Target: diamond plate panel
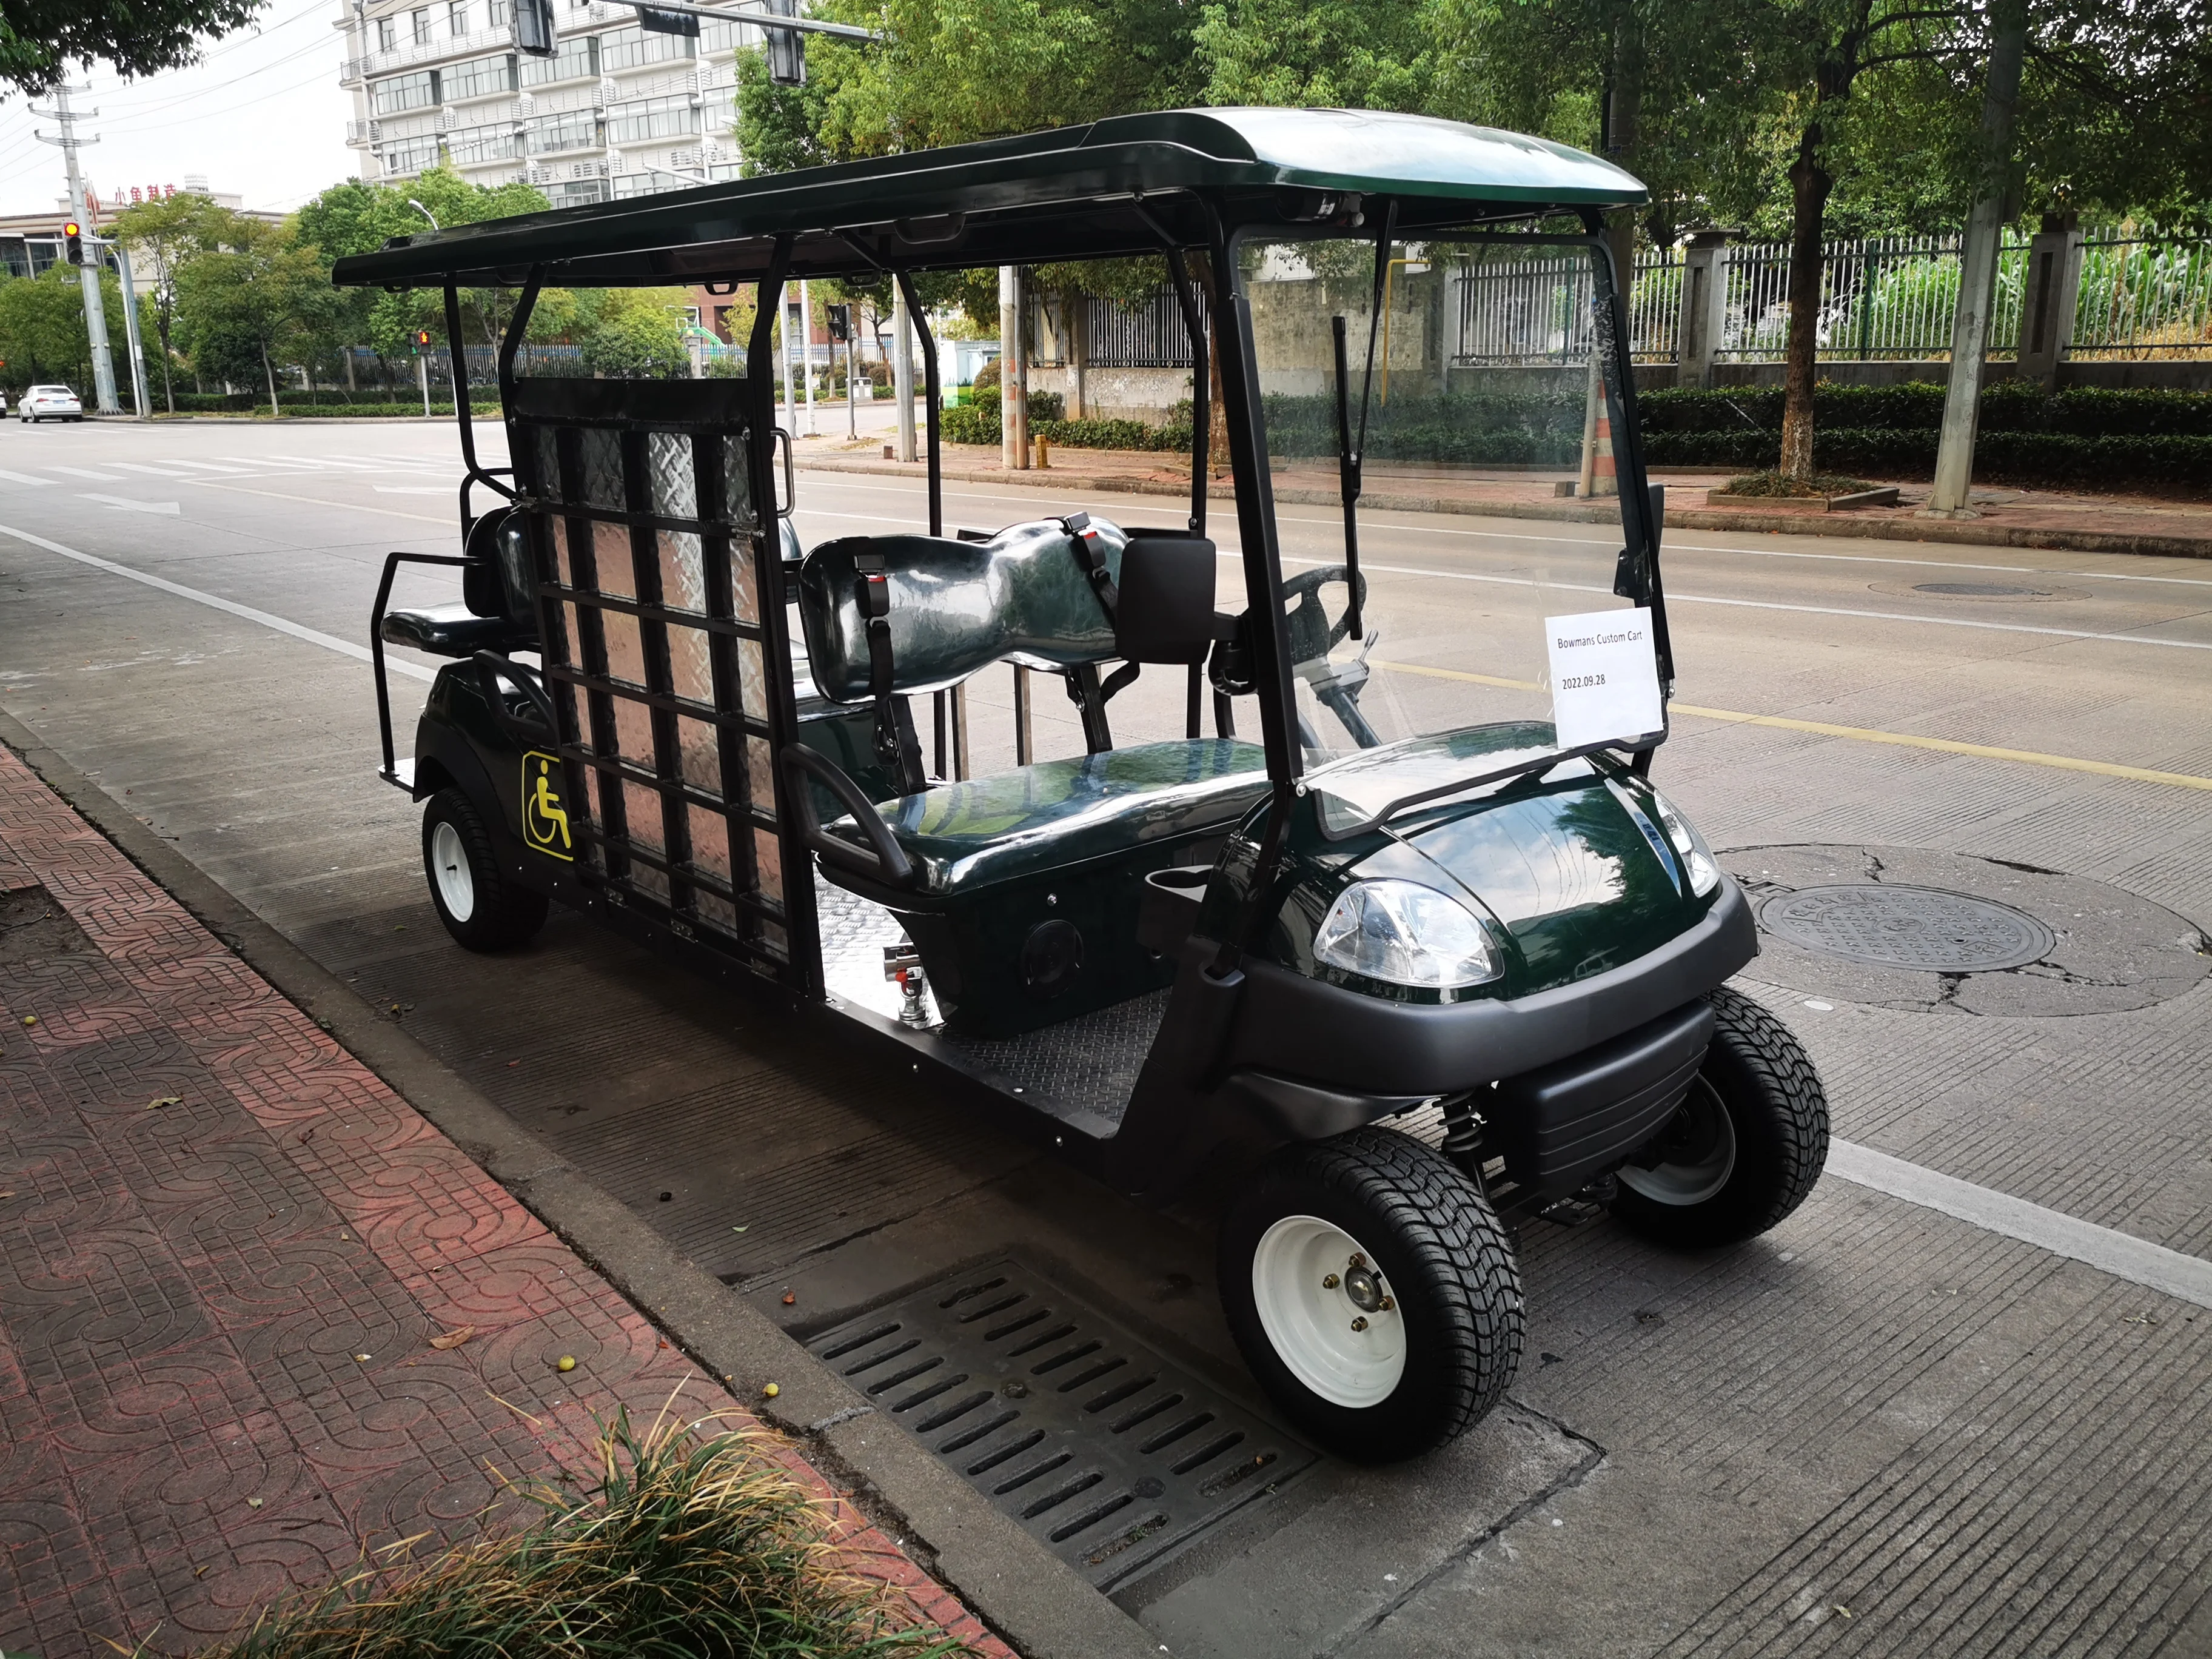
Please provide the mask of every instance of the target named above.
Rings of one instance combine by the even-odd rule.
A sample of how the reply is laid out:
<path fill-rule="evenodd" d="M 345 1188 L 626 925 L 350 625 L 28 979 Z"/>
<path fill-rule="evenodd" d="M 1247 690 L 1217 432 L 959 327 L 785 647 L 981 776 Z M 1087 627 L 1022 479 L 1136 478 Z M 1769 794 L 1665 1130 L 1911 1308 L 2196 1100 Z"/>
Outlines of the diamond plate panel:
<path fill-rule="evenodd" d="M 626 507 L 620 434 L 611 429 L 587 427 L 580 433 L 583 469 L 584 501 L 592 507 L 621 512 Z"/>
<path fill-rule="evenodd" d="M 653 432 L 647 434 L 648 487 L 652 512 L 661 516 L 693 520 L 699 516 L 691 437 L 681 433 Z"/>

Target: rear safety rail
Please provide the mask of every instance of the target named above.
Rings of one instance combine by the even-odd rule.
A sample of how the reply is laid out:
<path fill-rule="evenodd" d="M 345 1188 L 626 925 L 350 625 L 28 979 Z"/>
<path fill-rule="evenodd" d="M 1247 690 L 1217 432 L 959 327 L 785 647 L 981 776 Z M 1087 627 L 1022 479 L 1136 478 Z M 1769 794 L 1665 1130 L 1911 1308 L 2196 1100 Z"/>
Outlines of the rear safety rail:
<path fill-rule="evenodd" d="M 397 764 L 392 723 L 388 678 L 382 629 L 398 567 L 403 563 L 459 568 L 467 567 L 471 562 L 465 557 L 393 551 L 387 556 L 374 602 L 369 630 L 373 673 L 377 700 L 381 753 L 380 779 L 412 793 L 412 775 L 404 775 Z"/>

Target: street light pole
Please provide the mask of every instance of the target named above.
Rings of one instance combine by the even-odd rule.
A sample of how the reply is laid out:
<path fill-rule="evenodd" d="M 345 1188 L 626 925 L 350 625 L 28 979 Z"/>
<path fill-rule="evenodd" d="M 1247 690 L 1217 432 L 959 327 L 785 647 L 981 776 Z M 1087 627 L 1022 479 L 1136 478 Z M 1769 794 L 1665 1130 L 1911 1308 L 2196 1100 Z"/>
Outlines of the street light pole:
<path fill-rule="evenodd" d="M 96 410 L 104 414 L 119 414 L 100 285 L 99 260 L 79 269 L 94 382 Z M 79 148 L 99 141 L 76 137 L 74 122 L 83 118 L 69 107 L 69 86 L 64 83 L 55 86 L 56 107 L 50 111 L 33 111 L 56 119 L 61 130 L 58 138 L 34 132 L 37 140 L 60 147 L 64 154 L 72 218 L 81 226 L 88 223 L 88 203 L 77 159 Z M 97 110 L 85 113 L 97 116 Z"/>

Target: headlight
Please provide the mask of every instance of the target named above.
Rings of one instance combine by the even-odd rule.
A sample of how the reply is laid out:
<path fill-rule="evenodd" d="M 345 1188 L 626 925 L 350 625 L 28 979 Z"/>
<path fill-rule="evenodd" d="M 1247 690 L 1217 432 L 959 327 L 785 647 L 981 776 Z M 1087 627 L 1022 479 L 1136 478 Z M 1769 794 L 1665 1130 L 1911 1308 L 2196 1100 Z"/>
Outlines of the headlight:
<path fill-rule="evenodd" d="M 1483 925 L 1464 907 L 1443 893 L 1410 881 L 1385 878 L 1357 882 L 1345 890 L 1332 904 L 1316 937 L 1317 959 L 1344 970 L 1397 985 L 1447 990 L 1479 984 L 1498 978 L 1502 970 Z"/>
<path fill-rule="evenodd" d="M 1687 869 L 1692 891 L 1700 896 L 1712 892 L 1720 881 L 1720 872 L 1705 842 L 1663 795 L 1655 789 L 1651 794 L 1662 826 Z"/>

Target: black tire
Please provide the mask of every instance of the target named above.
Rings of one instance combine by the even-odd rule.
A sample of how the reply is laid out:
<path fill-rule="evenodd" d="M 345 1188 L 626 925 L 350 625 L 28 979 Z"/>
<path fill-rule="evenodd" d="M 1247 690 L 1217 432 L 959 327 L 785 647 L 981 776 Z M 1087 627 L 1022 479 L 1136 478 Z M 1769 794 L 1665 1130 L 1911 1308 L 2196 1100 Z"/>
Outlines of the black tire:
<path fill-rule="evenodd" d="M 1786 1025 L 1760 1005 L 1724 987 L 1709 994 L 1717 1028 L 1704 1064 L 1682 1108 L 1644 1155 L 1622 1169 L 1611 1211 L 1627 1228 L 1656 1243 L 1674 1248 L 1708 1248 L 1735 1243 L 1765 1232 L 1790 1215 L 1814 1188 L 1824 1168 L 1829 1139 L 1829 1116 L 1823 1087 L 1809 1057 Z"/>
<path fill-rule="evenodd" d="M 457 942 L 473 951 L 493 951 L 512 947 L 534 936 L 546 920 L 550 903 L 544 896 L 523 886 L 502 870 L 489 831 L 471 799 L 458 788 L 446 788 L 431 796 L 423 817 L 422 845 L 426 878 L 439 918 Z"/>
<path fill-rule="evenodd" d="M 1480 1190 L 1437 1152 L 1395 1131 L 1370 1126 L 1325 1141 L 1285 1147 L 1266 1161 L 1224 1218 L 1218 1242 L 1218 1275 L 1227 1321 L 1249 1365 L 1277 1405 L 1307 1434 L 1328 1449 L 1358 1462 L 1380 1462 L 1414 1456 L 1462 1433 L 1496 1406 L 1516 1375 L 1524 1334 L 1520 1268 L 1499 1220 Z M 1372 1282 L 1328 1286 L 1345 1304 L 1333 1312 L 1347 1322 L 1373 1311 L 1378 1334 L 1390 1335 L 1382 1320 L 1398 1319 L 1402 1370 L 1393 1382 L 1369 1381 L 1370 1395 L 1355 1404 L 1318 1392 L 1280 1352 L 1259 1307 L 1262 1241 L 1294 1237 L 1310 1221 L 1326 1224 L 1361 1248 L 1344 1266 L 1371 1261 Z M 1351 1299 L 1386 1291 L 1387 1307 Z M 1278 1243 L 1269 1246 L 1268 1261 L 1284 1260 Z M 1272 1296 L 1280 1322 L 1281 1291 Z"/>

